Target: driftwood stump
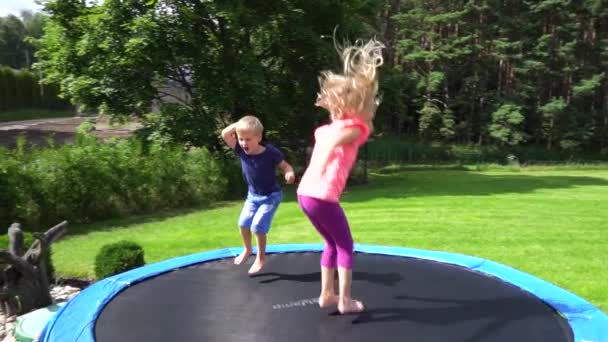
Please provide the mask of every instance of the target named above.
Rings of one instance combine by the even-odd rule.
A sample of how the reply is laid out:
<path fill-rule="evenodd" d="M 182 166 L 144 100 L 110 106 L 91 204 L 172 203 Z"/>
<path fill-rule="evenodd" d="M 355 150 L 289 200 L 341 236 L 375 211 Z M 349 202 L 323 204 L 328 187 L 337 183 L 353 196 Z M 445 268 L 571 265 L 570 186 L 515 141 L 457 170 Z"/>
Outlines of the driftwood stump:
<path fill-rule="evenodd" d="M 15 223 L 8 229 L 9 245 L 9 250 L 0 249 L 0 310 L 7 316 L 20 315 L 52 304 L 52 299 L 50 294 L 49 281 L 46 262 L 50 244 L 60 238 L 67 230 L 67 221 L 64 221 L 43 233 L 33 233 L 34 241 L 25 253 L 23 233 L 19 224 Z"/>

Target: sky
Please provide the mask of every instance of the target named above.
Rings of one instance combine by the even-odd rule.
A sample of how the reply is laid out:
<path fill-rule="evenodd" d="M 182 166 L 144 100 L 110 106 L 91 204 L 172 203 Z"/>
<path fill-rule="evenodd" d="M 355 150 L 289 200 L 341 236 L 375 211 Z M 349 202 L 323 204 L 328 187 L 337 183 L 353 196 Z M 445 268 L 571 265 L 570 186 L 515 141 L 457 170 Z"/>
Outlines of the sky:
<path fill-rule="evenodd" d="M 6 16 L 12 14 L 18 16 L 22 10 L 28 10 L 35 11 L 39 10 L 43 7 L 36 4 L 34 0 L 0 0 L 0 16 Z"/>

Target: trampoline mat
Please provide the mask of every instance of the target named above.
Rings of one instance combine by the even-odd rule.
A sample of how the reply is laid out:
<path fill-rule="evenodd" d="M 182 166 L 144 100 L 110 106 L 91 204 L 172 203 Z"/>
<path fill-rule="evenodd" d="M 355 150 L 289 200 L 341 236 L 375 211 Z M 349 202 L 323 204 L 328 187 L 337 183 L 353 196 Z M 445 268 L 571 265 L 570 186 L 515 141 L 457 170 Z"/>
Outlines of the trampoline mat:
<path fill-rule="evenodd" d="M 284 342 L 343 341 L 488 342 L 509 342 L 574 341 L 568 322 L 549 306 L 534 296 L 504 281 L 461 267 L 422 259 L 357 253 L 354 262 L 352 295 L 365 303 L 367 310 L 360 314 L 338 316 L 335 309 L 319 309 L 317 302 L 320 288 L 319 253 L 313 252 L 268 254 L 267 264 L 260 274 L 251 277 L 246 273 L 254 257 L 246 265 L 234 266 L 232 258 L 206 262 L 166 273 L 133 285 L 116 295 L 101 312 L 94 329 L 96 340 L 101 342 L 162 341 L 279 341 Z"/>

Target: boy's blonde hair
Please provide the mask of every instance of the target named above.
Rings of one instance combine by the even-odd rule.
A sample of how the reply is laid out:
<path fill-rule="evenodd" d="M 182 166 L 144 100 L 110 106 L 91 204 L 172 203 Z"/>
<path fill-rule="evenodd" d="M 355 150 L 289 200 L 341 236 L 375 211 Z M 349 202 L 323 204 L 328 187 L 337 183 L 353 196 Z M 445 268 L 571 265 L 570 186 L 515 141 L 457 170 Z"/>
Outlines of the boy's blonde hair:
<path fill-rule="evenodd" d="M 237 122 L 236 129 L 237 134 L 247 132 L 259 135 L 261 136 L 263 132 L 263 126 L 258 118 L 252 115 L 248 115 L 243 117 Z"/>
<path fill-rule="evenodd" d="M 343 64 L 343 74 L 336 74 L 330 71 L 324 71 L 319 78 L 320 90 L 315 105 L 327 109 L 331 114 L 333 119 L 342 119 L 351 115 L 363 116 L 371 121 L 373 117 L 378 104 L 377 94 L 378 84 L 376 69 L 383 64 L 382 50 L 385 46 L 374 38 L 366 42 L 356 41 L 354 45 L 347 45 L 343 47 L 336 47 Z"/>

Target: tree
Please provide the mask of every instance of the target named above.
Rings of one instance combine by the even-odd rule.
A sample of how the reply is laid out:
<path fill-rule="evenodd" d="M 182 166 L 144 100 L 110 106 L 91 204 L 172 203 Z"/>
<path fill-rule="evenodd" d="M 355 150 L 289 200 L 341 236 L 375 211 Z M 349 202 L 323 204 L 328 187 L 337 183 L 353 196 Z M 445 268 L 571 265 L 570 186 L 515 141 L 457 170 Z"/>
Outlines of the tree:
<path fill-rule="evenodd" d="M 522 124 L 524 120 L 524 116 L 521 112 L 521 107 L 513 104 L 505 104 L 492 114 L 492 122 L 489 127 L 489 135 L 501 145 L 509 145 L 514 146 L 519 144 L 525 140 L 524 134 L 522 131 Z"/>
<path fill-rule="evenodd" d="M 164 96 L 158 86 L 170 82 L 187 94 L 187 101 L 175 97 L 171 106 L 164 105 L 154 121 L 154 129 L 164 131 L 171 139 L 184 143 L 214 147 L 217 141 L 216 128 L 247 113 L 256 114 L 266 123 L 270 133 L 285 137 L 294 134 L 309 135 L 313 124 L 322 112 L 313 107 L 319 71 L 334 66 L 336 61 L 332 38 L 333 29 L 338 25 L 341 34 L 359 36 L 367 30 L 365 20 L 374 13 L 372 1 L 335 2 L 331 1 L 275 1 L 271 4 L 263 1 L 214 2 L 207 1 L 163 0 L 104 1 L 101 5 L 86 6 L 80 0 L 57 0 L 47 3 L 46 8 L 50 15 L 41 44 L 39 67 L 47 74 L 47 81 L 59 83 L 64 95 L 87 108 L 98 109 L 114 116 L 145 115 L 150 109 L 151 102 Z"/>
<path fill-rule="evenodd" d="M 34 56 L 35 52 L 35 48 L 30 40 L 42 37 L 45 16 L 39 12 L 33 13 L 29 11 L 22 11 L 21 18 L 11 15 L 4 17 L 0 17 L 0 65 L 5 65 L 17 69 L 23 68 L 28 69 L 36 61 Z"/>
<path fill-rule="evenodd" d="M 608 78 L 602 76 L 608 66 L 608 8 L 603 0 L 578 1 L 562 0 L 523 1 L 490 0 L 460 1 L 386 0 L 382 1 L 280 0 L 269 4 L 259 0 L 224 2 L 185 0 L 108 0 L 99 5 L 87 5 L 80 0 L 52 0 L 46 6 L 50 19 L 40 46 L 41 69 L 47 74 L 47 81 L 61 84 L 62 93 L 74 102 L 118 116 L 143 115 L 149 111 L 151 101 L 163 97 L 157 86 L 170 82 L 178 86 L 187 96 L 161 108 L 160 114 L 151 118 L 150 128 L 169 140 L 213 147 L 216 142 L 216 128 L 246 113 L 256 114 L 267 124 L 269 136 L 292 141 L 310 135 L 312 127 L 328 117 L 314 106 L 319 71 L 338 67 L 332 41 L 334 29 L 338 27 L 337 37 L 363 38 L 375 35 L 386 43 L 384 67 L 380 70 L 380 92 L 383 98 L 374 123 L 379 132 L 482 145 L 497 143 L 496 125 L 505 126 L 495 113 L 518 112 L 525 118 L 517 127 L 528 143 L 543 144 L 552 150 L 576 146 L 608 151 Z M 560 114 L 554 111 L 554 99 L 564 99 Z M 511 136 L 508 141 L 523 144 L 523 140 Z M 516 104 L 517 108 L 501 108 L 506 104 Z M 559 122 L 550 122 L 553 115 Z"/>
<path fill-rule="evenodd" d="M 24 60 L 27 52 L 26 44 L 23 40 L 26 35 L 26 30 L 21 20 L 17 17 L 13 15 L 8 15 L 10 16 L 0 18 L 0 64 L 11 66 L 16 69 L 29 67 Z"/>

